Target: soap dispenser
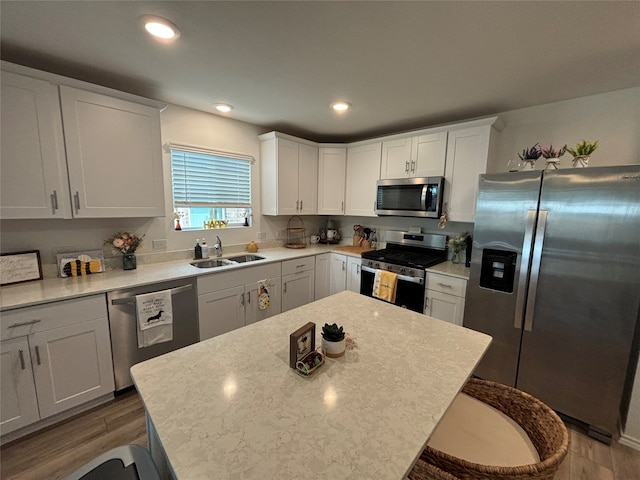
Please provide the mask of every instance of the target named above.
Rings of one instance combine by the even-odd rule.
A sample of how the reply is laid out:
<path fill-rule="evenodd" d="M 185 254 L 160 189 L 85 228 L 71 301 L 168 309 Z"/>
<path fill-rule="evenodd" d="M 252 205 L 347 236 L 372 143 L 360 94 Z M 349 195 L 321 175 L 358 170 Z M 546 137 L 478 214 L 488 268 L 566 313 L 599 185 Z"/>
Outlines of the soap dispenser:
<path fill-rule="evenodd" d="M 194 249 L 195 253 L 195 259 L 202 259 L 203 257 L 202 252 L 202 248 L 199 243 L 199 239 L 196 239 L 196 244 Z"/>
<path fill-rule="evenodd" d="M 209 257 L 209 255 L 208 246 L 204 237 L 203 238 L 201 243 L 202 257 L 204 259 L 205 259 Z"/>

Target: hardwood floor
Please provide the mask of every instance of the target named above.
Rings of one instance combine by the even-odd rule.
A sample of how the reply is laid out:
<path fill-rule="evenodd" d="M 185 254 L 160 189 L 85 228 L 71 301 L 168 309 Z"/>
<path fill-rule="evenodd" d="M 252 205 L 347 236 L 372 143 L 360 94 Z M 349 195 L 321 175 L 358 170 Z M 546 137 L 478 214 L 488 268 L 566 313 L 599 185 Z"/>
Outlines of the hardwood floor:
<path fill-rule="evenodd" d="M 147 447 L 146 429 L 143 407 L 135 390 L 131 390 L 117 397 L 111 402 L 80 414 L 65 421 L 9 443 L 0 448 L 0 479 L 5 480 L 48 480 L 61 479 L 97 456 L 117 446 L 128 444 L 140 444 Z"/>
<path fill-rule="evenodd" d="M 134 389 L 117 397 L 112 402 L 81 414 L 66 421 L 5 445 L 0 450 L 0 478 L 4 480 L 47 480 L 62 479 L 77 468 L 102 453 L 116 446 L 128 444 L 147 444 L 143 407 Z M 556 475 L 556 480 L 640 480 L 640 452 L 614 442 L 609 446 L 592 439 L 570 425 L 570 451 Z"/>

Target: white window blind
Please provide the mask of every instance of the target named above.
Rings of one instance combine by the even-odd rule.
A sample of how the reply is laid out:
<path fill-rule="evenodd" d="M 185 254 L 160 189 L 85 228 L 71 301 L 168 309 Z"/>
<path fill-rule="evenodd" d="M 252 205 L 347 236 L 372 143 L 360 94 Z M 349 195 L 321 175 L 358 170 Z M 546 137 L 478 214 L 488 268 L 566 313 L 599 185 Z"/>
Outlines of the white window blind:
<path fill-rule="evenodd" d="M 251 208 L 251 158 L 235 154 L 186 148 L 170 145 L 172 176 L 173 199 L 175 207 L 226 207 Z"/>

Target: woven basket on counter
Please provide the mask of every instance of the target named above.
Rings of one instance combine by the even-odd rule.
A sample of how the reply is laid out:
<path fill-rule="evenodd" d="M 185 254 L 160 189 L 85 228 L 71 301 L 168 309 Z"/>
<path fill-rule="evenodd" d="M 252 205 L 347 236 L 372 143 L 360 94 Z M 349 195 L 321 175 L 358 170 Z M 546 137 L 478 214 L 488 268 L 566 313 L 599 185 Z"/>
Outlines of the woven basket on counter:
<path fill-rule="evenodd" d="M 287 225 L 286 234 L 287 241 L 286 242 L 285 247 L 290 248 L 306 248 L 307 244 L 306 233 L 306 229 L 303 221 L 300 216 L 292 216 L 289 220 Z"/>

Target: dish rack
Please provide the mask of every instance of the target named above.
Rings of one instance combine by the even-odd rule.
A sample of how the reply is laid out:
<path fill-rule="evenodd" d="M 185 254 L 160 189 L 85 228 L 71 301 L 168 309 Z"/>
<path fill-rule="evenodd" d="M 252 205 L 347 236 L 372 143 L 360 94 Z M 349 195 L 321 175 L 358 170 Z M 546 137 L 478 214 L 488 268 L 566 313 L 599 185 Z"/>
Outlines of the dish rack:
<path fill-rule="evenodd" d="M 306 229 L 303 221 L 300 216 L 292 216 L 289 220 L 287 224 L 286 233 L 287 242 L 284 247 L 291 248 L 306 248 L 307 244 L 306 237 Z"/>

